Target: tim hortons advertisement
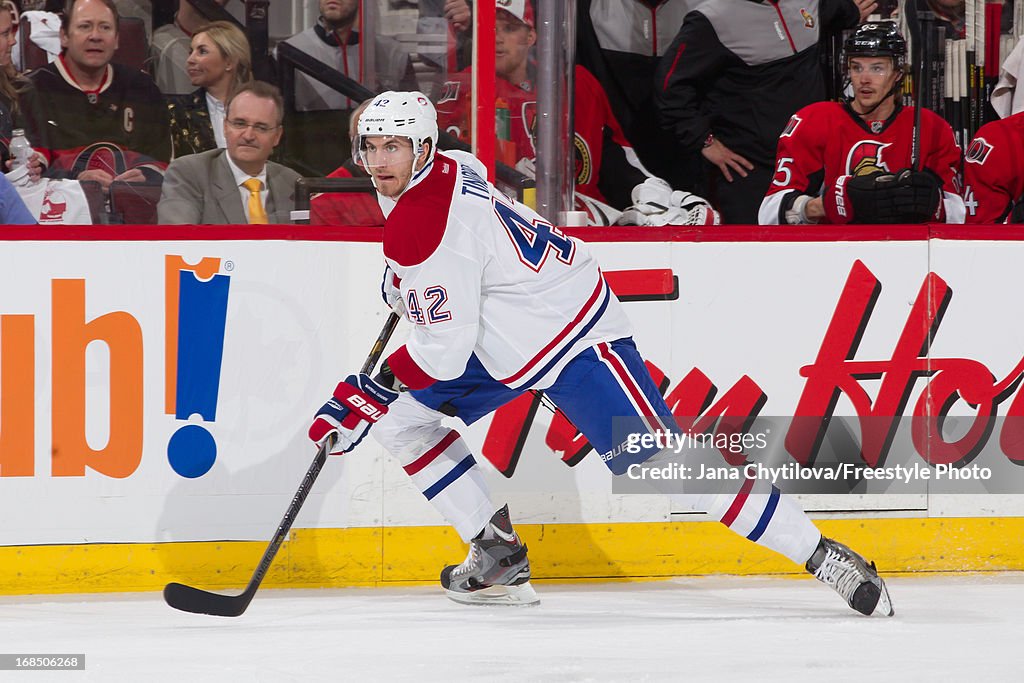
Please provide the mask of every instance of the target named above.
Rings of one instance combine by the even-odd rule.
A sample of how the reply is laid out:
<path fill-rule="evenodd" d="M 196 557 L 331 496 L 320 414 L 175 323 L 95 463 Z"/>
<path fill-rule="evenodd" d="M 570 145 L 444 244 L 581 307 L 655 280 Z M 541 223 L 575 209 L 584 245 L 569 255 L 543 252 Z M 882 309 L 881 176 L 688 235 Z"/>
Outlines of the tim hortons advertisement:
<path fill-rule="evenodd" d="M 607 277 L 634 324 L 636 341 L 676 418 L 676 428 L 661 435 L 623 423 L 617 452 L 598 454 L 544 396 L 525 394 L 463 432 L 488 470 L 493 489 L 523 511 L 526 522 L 664 520 L 673 511 L 666 497 L 639 494 L 700 491 L 725 478 L 766 477 L 781 489 L 806 496 L 818 509 L 921 509 L 930 514 L 1020 514 L 1022 506 L 1009 494 L 1024 491 L 1020 465 L 1024 460 L 1024 323 L 1010 313 L 1024 247 L 1016 241 L 920 240 L 828 242 L 812 241 L 591 242 Z M 387 314 L 379 298 L 379 243 L 230 240 L 163 242 L 6 242 L 0 280 L 0 496 L 0 545 L 264 538 L 277 522 L 315 453 L 305 434 L 312 414 L 338 381 L 361 365 Z M 402 469 L 368 439 L 351 454 L 330 460 L 296 522 L 297 528 L 442 524 L 442 520 L 406 480 Z M 611 478 L 607 466 L 621 453 L 649 442 L 663 450 L 658 457 Z"/>

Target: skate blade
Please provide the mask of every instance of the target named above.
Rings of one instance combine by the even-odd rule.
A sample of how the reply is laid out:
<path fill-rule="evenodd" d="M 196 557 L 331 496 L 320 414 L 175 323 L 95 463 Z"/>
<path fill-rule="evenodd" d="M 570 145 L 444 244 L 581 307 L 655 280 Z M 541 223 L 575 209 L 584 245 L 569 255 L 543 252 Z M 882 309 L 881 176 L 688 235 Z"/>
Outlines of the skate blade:
<path fill-rule="evenodd" d="M 894 616 L 894 610 L 888 591 L 888 590 L 884 580 L 880 582 L 880 594 L 878 603 L 875 608 L 873 615 L 879 615 L 889 617 Z"/>
<path fill-rule="evenodd" d="M 447 597 L 457 603 L 469 605 L 485 605 L 525 607 L 539 604 L 540 600 L 530 583 L 528 582 L 515 586 L 495 586 L 468 593 L 445 590 Z"/>

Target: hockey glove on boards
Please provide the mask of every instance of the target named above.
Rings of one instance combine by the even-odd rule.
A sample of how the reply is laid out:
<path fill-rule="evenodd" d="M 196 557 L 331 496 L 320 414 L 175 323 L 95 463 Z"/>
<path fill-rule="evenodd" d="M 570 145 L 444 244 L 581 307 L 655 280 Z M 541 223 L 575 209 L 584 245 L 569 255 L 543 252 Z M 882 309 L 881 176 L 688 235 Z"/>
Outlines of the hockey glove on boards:
<path fill-rule="evenodd" d="M 655 177 L 648 177 L 644 182 L 635 186 L 630 194 L 633 204 L 624 211 L 616 223 L 620 225 L 652 226 L 681 225 L 716 225 L 720 223 L 720 217 L 707 201 L 696 195 L 686 192 L 672 189 L 666 181 Z"/>
<path fill-rule="evenodd" d="M 337 433 L 338 439 L 329 454 L 336 455 L 346 453 L 358 445 L 372 426 L 388 412 L 388 405 L 398 397 L 398 393 L 382 386 L 365 374 L 349 376 L 335 388 L 332 398 L 319 409 L 308 432 L 309 438 L 319 446 L 332 433 Z"/>
<path fill-rule="evenodd" d="M 918 171 L 905 169 L 895 174 L 881 172 L 860 176 L 844 176 L 838 179 L 826 205 L 826 211 L 835 222 L 842 223 L 877 224 L 920 223 L 942 219 L 942 181 L 932 170 Z"/>

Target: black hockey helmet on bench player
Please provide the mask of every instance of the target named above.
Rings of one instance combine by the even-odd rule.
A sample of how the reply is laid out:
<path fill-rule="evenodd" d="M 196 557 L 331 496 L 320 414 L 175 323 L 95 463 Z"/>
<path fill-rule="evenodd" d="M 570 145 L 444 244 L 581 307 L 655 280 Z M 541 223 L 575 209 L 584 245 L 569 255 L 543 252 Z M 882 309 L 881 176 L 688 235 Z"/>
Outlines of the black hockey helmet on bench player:
<path fill-rule="evenodd" d="M 894 21 L 878 21 L 861 24 L 844 42 L 843 53 L 843 63 L 848 67 L 850 57 L 892 57 L 894 68 L 904 71 L 907 49 L 907 44 Z"/>
<path fill-rule="evenodd" d="M 875 21 L 860 25 L 844 42 L 842 61 L 846 74 L 844 89 L 850 84 L 850 59 L 858 57 L 891 57 L 893 68 L 901 73 L 883 100 L 900 91 L 906 68 L 907 44 L 895 21 Z"/>

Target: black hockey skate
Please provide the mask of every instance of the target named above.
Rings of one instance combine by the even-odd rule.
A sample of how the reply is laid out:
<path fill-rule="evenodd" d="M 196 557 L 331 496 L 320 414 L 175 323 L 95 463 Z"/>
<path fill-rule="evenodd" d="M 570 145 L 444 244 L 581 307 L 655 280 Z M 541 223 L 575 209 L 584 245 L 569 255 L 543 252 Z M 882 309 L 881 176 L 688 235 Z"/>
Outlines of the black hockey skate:
<path fill-rule="evenodd" d="M 818 579 L 831 587 L 844 598 L 849 606 L 864 615 L 880 614 L 886 616 L 892 616 L 894 612 L 888 592 L 884 582 L 878 574 L 873 562 L 869 564 L 860 555 L 841 543 L 822 536 L 818 546 L 806 564 L 806 569 Z"/>
<path fill-rule="evenodd" d="M 511 524 L 507 504 L 492 516 L 487 529 L 493 533 L 493 539 L 483 539 L 484 531 L 471 541 L 469 553 L 465 561 L 458 565 L 449 565 L 442 570 L 440 580 L 448 597 L 454 601 L 465 604 L 531 605 L 539 603 L 539 599 L 529 582 L 531 576 L 526 544 L 522 543 Z"/>

